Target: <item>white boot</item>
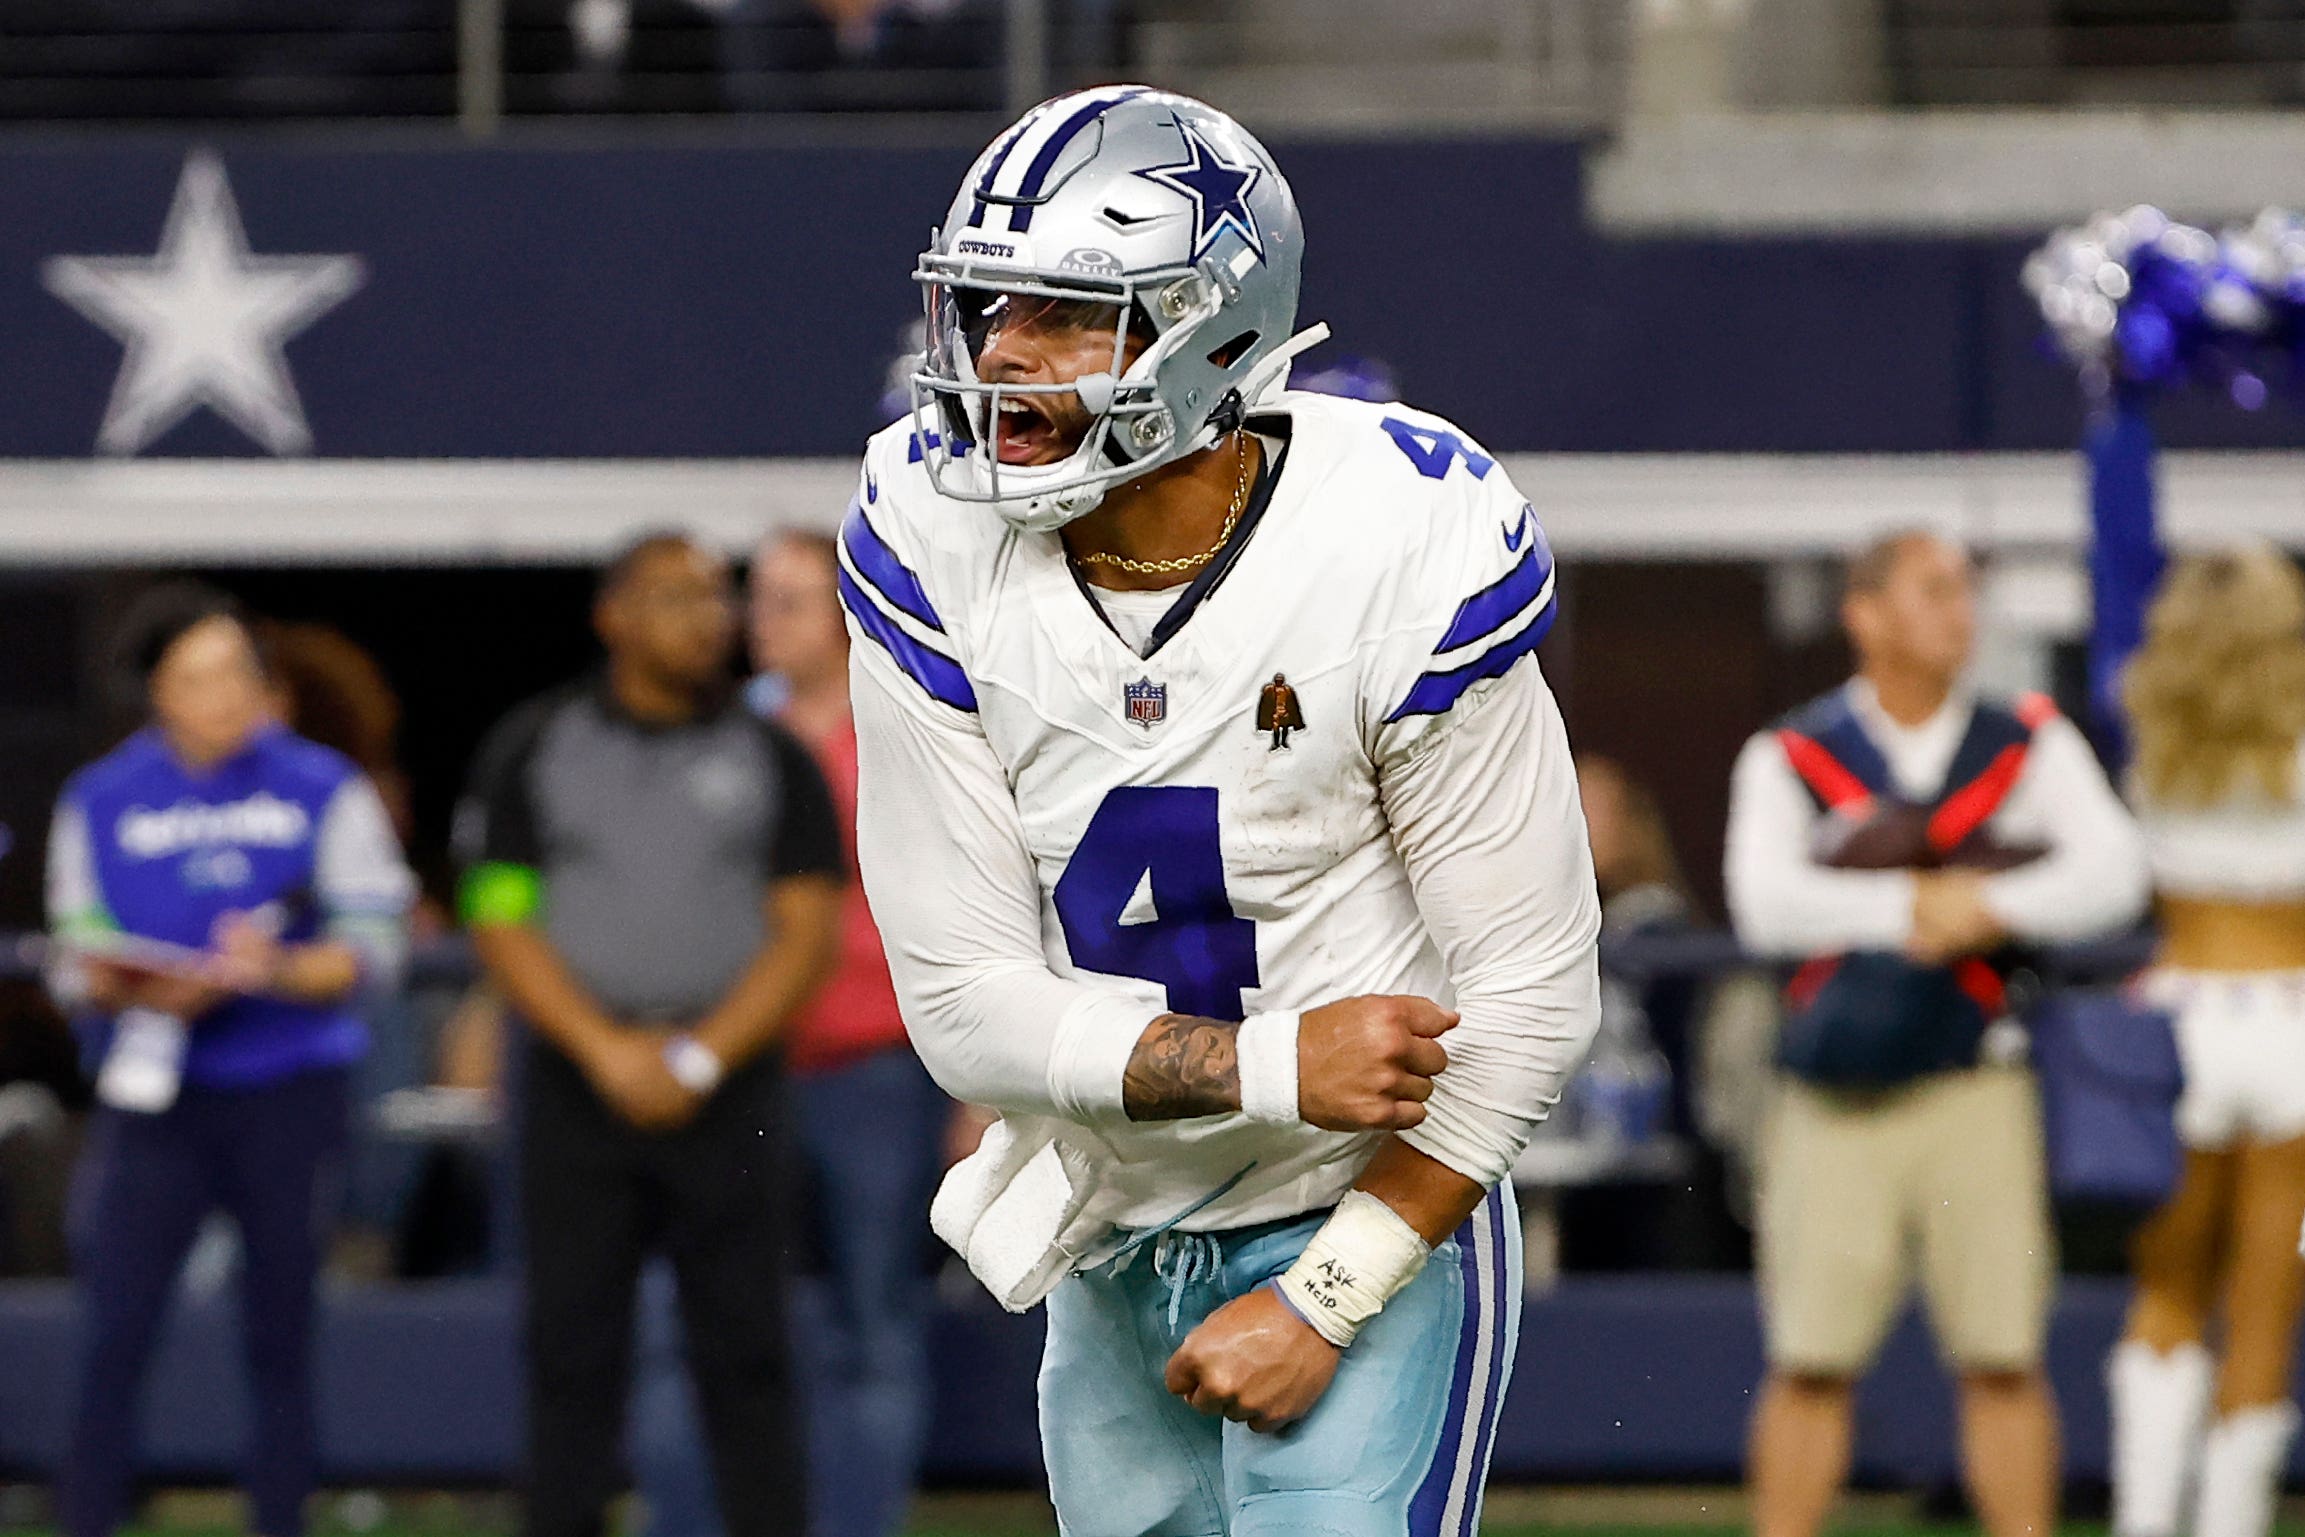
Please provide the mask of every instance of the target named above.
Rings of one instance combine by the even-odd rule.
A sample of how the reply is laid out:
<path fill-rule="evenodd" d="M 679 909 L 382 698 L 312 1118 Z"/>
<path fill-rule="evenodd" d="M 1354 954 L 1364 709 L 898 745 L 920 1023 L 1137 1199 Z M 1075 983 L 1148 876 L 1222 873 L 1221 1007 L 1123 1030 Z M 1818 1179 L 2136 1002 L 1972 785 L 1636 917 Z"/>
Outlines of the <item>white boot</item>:
<path fill-rule="evenodd" d="M 2139 1341 L 2125 1341 L 2113 1350 L 2107 1368 L 2112 1434 L 2113 1531 L 2117 1537 L 2177 1537 L 2186 1489 L 2211 1406 L 2215 1367 L 2208 1350 L 2193 1342 L 2164 1354 Z"/>
<path fill-rule="evenodd" d="M 2251 1407 L 2220 1419 L 2210 1429 L 2204 1441 L 2193 1537 L 2265 1537 L 2270 1530 L 2287 1455 L 2299 1425 L 2299 1410 L 2290 1402 Z"/>

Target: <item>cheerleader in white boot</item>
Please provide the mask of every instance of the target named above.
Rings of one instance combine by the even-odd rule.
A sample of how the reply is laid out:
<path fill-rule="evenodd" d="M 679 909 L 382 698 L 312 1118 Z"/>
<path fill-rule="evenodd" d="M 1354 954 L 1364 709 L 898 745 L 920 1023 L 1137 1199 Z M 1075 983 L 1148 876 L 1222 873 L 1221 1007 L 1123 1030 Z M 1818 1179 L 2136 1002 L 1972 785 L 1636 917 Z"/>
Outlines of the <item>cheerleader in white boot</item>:
<path fill-rule="evenodd" d="M 2305 1211 L 2305 584 L 2287 558 L 2269 547 L 2184 559 L 2164 584 L 2124 686 L 2137 746 L 2132 792 L 2158 888 L 2162 941 L 2147 987 L 2174 1015 L 2187 1080 L 2177 1119 L 2188 1152 L 2180 1191 L 2139 1233 L 2132 1252 L 2137 1288 L 2123 1339 L 2110 1361 L 2116 1537 L 2266 1537 L 2298 1418 L 2288 1379 L 2305 1280 L 2297 1246 Z"/>

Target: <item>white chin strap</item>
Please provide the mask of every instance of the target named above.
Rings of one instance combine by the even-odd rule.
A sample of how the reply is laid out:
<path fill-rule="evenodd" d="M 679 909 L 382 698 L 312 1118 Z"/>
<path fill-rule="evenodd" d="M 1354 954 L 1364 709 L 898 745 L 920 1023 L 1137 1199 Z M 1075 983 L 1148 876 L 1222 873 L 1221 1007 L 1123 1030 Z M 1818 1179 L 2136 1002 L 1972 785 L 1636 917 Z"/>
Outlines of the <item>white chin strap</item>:
<path fill-rule="evenodd" d="M 1329 338 L 1330 330 L 1325 322 L 1318 322 L 1293 336 L 1258 365 L 1243 382 L 1240 392 L 1245 403 L 1253 406 L 1285 389 L 1288 372 L 1296 357 Z"/>
<path fill-rule="evenodd" d="M 1001 479 L 1027 486 L 1035 478 L 1069 482 L 1045 493 L 1003 497 L 991 504 L 1007 522 L 1025 532 L 1042 533 L 1054 531 L 1096 509 L 1111 488 L 1214 443 L 1215 437 L 1205 431 L 1192 442 L 1078 484 L 1069 483 L 1077 470 L 1074 459 L 1087 452 L 1098 436 L 1093 428 L 1080 451 L 1055 464 L 1036 468 L 1003 469 Z M 1330 337 L 1325 321 L 1302 330 L 1267 356 L 1242 381 L 1238 390 L 1245 405 L 1255 407 L 1284 390 L 1293 359 Z M 1109 372 L 1080 377 L 1073 385 L 1091 418 L 1101 418 L 1110 410 L 1117 383 Z"/>

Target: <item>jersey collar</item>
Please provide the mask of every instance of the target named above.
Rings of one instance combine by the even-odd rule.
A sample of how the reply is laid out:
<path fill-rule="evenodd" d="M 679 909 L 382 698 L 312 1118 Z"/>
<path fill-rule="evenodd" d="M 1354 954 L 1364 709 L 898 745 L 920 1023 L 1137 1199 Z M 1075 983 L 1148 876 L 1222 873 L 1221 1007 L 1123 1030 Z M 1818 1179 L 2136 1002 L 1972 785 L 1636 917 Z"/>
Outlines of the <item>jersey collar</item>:
<path fill-rule="evenodd" d="M 1254 533 L 1272 499 L 1286 465 L 1291 442 L 1292 425 L 1286 415 L 1277 414 L 1251 418 L 1243 428 L 1278 441 L 1276 452 L 1261 463 L 1250 497 L 1233 532 L 1211 562 L 1194 578 L 1152 630 L 1144 656 L 1147 660 L 1158 653 L 1186 624 L 1200 605 L 1230 574 Z M 1110 630 L 1111 619 L 1077 564 L 1067 558 L 1065 562 L 1074 582 L 1099 619 Z"/>

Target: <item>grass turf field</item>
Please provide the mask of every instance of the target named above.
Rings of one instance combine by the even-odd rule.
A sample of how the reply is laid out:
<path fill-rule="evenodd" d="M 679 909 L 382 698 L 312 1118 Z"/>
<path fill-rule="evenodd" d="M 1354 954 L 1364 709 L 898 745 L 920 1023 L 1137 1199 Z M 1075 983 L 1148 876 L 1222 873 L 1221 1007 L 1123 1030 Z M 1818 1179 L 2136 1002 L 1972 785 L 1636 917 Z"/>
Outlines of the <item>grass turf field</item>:
<path fill-rule="evenodd" d="M 1483 1537 L 1731 1537 L 1746 1530 L 1744 1498 L 1733 1488 L 1609 1488 L 1493 1489 Z M 517 1510 L 508 1495 L 426 1494 L 333 1494 L 325 1498 L 313 1529 L 314 1537 L 511 1537 Z M 1055 1530 L 1044 1501 L 1028 1494 L 936 1494 L 922 1499 L 907 1537 L 1049 1537 Z M 151 1503 L 131 1537 L 242 1537 L 238 1501 L 227 1494 L 188 1491 L 163 1494 Z M 1946 1537 L 1975 1527 L 1927 1520 L 1915 1500 L 1899 1495 L 1857 1495 L 1846 1501 L 1833 1530 L 1870 1537 Z M 2292 1500 L 2283 1512 L 2275 1537 L 2305 1537 L 2305 1506 Z M 0 1511 L 0 1533 L 16 1537 L 50 1537 L 45 1523 L 20 1519 L 10 1522 Z M 2063 1527 L 2069 1537 L 2103 1537 L 2103 1522 L 2074 1520 Z"/>

